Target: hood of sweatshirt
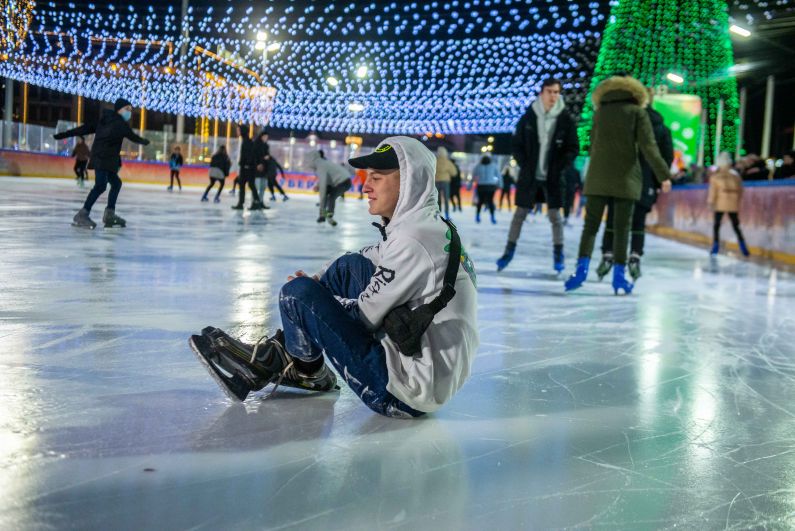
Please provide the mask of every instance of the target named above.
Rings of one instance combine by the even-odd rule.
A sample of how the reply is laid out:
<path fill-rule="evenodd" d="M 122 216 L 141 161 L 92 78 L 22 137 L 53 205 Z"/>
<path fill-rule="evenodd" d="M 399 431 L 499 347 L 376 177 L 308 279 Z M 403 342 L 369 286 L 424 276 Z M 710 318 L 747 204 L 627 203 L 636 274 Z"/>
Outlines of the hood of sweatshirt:
<path fill-rule="evenodd" d="M 403 136 L 385 138 L 378 146 L 391 145 L 398 158 L 400 170 L 400 188 L 398 201 L 393 216 L 386 227 L 387 235 L 403 222 L 418 215 L 428 215 L 433 216 L 439 213 L 437 202 L 437 192 L 435 184 L 436 156 L 418 140 Z"/>

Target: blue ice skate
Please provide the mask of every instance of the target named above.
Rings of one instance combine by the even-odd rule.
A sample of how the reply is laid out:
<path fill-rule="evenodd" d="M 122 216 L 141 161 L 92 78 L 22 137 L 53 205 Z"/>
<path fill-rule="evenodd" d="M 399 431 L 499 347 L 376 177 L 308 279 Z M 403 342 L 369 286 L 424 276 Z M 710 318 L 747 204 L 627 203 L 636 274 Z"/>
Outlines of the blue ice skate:
<path fill-rule="evenodd" d="M 577 262 L 577 267 L 575 273 L 568 278 L 565 282 L 565 291 L 572 291 L 582 286 L 586 279 L 588 274 L 590 263 L 590 257 L 580 257 Z"/>

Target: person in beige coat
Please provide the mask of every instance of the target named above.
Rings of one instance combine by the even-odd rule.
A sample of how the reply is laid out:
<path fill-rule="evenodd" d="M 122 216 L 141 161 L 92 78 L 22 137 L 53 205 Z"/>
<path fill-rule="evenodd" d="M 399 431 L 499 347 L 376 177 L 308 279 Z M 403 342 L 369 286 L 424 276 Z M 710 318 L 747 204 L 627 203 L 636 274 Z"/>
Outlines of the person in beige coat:
<path fill-rule="evenodd" d="M 452 178 L 457 175 L 458 170 L 450 159 L 447 150 L 443 147 L 438 147 L 437 154 L 435 176 L 435 183 L 438 194 L 438 199 L 437 203 L 441 211 L 442 200 L 444 203 L 444 208 L 445 218 L 449 219 L 449 211 L 450 183 Z"/>
<path fill-rule="evenodd" d="M 742 180 L 738 174 L 731 169 L 731 159 L 729 153 L 723 152 L 718 156 L 717 163 L 718 169 L 711 177 L 709 181 L 708 203 L 714 212 L 713 243 L 711 251 L 712 256 L 718 254 L 720 247 L 720 227 L 724 214 L 728 214 L 737 237 L 739 248 L 744 256 L 749 256 L 749 252 L 740 228 L 739 213 L 742 201 L 743 189 Z"/>

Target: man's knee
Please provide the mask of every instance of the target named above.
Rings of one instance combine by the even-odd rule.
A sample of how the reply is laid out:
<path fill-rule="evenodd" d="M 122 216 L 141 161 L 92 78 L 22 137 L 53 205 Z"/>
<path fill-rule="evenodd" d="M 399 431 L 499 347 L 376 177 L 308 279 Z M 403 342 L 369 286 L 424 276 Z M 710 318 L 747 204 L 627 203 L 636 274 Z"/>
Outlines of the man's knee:
<path fill-rule="evenodd" d="M 297 277 L 283 285 L 280 292 L 280 304 L 287 300 L 294 299 L 304 299 L 311 293 L 317 289 L 320 285 L 312 277 L 301 276 L 303 277 Z"/>
<path fill-rule="evenodd" d="M 363 268 L 373 268 L 372 262 L 361 254 L 357 253 L 350 253 L 341 256 L 332 263 L 331 267 L 338 269 L 343 268 L 341 269 L 347 270 Z"/>

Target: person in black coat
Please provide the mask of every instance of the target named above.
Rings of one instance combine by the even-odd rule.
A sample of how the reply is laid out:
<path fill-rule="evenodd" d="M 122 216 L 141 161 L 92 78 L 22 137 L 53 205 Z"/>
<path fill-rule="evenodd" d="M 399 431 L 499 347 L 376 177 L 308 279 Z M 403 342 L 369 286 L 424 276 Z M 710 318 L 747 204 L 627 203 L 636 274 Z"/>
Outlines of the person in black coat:
<path fill-rule="evenodd" d="M 640 199 L 634 205 L 631 227 L 630 254 L 627 266 L 631 277 L 636 280 L 641 276 L 640 259 L 644 253 L 646 216 L 656 202 L 658 194 L 658 185 L 652 169 L 641 153 L 639 155 L 643 182 Z M 646 110 L 651 122 L 656 143 L 664 160 L 670 168 L 674 158 L 674 151 L 671 131 L 664 123 L 663 116 L 649 105 Z M 613 264 L 613 207 L 609 202 L 607 210 L 607 221 L 602 242 L 602 259 L 597 268 L 597 273 L 600 279 L 608 274 Z M 653 92 L 649 89 L 649 103 L 653 97 Z"/>
<path fill-rule="evenodd" d="M 275 201 L 275 189 L 277 189 L 282 196 L 282 200 L 286 201 L 289 199 L 281 186 L 278 182 L 277 177 L 278 173 L 281 173 L 282 178 L 284 178 L 284 169 L 271 154 L 266 162 L 266 172 L 267 182 L 271 195 L 270 201 Z M 264 193 L 260 194 L 264 197 Z"/>
<path fill-rule="evenodd" d="M 93 229 L 96 225 L 89 216 L 92 207 L 101 194 L 105 192 L 109 183 L 111 188 L 103 218 L 104 227 L 126 226 L 125 220 L 115 215 L 115 206 L 122 184 L 118 174 L 122 164 L 120 153 L 123 140 L 126 138 L 138 144 L 148 145 L 150 141 L 135 134 L 128 123 L 132 113 L 132 103 L 120 97 L 114 104 L 114 110 L 107 109 L 103 110 L 99 122 L 92 125 L 84 124 L 76 128 L 54 135 L 54 139 L 58 139 L 95 134 L 88 167 L 95 170 L 95 185 L 89 193 L 81 210 L 74 216 L 73 225 Z"/>
<path fill-rule="evenodd" d="M 243 125 L 237 125 L 237 131 L 241 141 L 239 165 L 240 169 L 238 178 L 240 186 L 240 193 L 238 203 L 231 208 L 241 211 L 244 207 L 245 197 L 245 189 L 247 185 L 252 193 L 252 202 L 249 210 L 261 210 L 266 208 L 263 204 L 257 191 L 255 185 L 255 179 L 257 168 L 260 164 L 261 158 L 261 147 L 256 146 L 254 142 L 245 133 L 247 126 Z"/>
<path fill-rule="evenodd" d="M 565 110 L 565 104 L 561 97 L 562 82 L 551 77 L 543 81 L 539 97 L 528 108 L 518 123 L 513 136 L 513 156 L 520 168 L 516 186 L 515 201 L 516 209 L 511 223 L 505 252 L 497 261 L 498 271 L 507 267 L 513 257 L 522 226 L 528 214 L 536 204 L 546 202 L 548 206 L 548 215 L 552 226 L 554 267 L 559 273 L 563 268 L 563 220 L 560 210 L 564 205 L 565 185 L 562 171 L 572 163 L 579 150 L 579 145 L 575 122 Z"/>
<path fill-rule="evenodd" d="M 231 166 L 231 161 L 226 151 L 226 147 L 221 145 L 211 159 L 209 173 L 210 183 L 206 189 L 201 199 L 202 203 L 208 201 L 208 194 L 216 182 L 220 185 L 214 200 L 215 204 L 220 202 L 220 196 L 224 186 L 225 179 L 229 174 Z"/>
<path fill-rule="evenodd" d="M 459 167 L 455 160 L 450 159 L 456 169 L 456 173 L 451 177 L 450 184 L 450 203 L 454 212 L 457 210 L 460 212 L 462 211 L 461 200 L 461 187 L 462 181 L 461 172 Z"/>

